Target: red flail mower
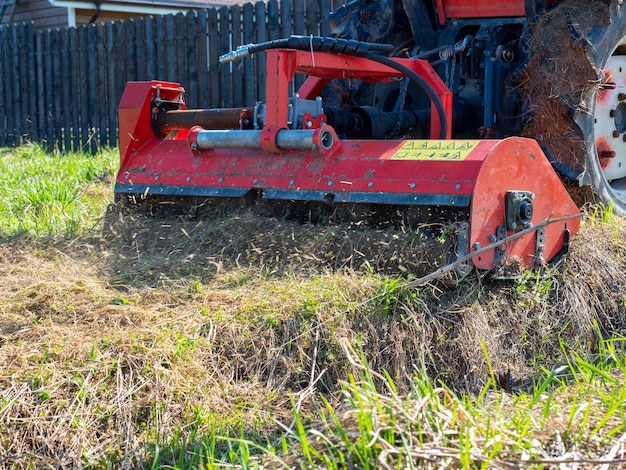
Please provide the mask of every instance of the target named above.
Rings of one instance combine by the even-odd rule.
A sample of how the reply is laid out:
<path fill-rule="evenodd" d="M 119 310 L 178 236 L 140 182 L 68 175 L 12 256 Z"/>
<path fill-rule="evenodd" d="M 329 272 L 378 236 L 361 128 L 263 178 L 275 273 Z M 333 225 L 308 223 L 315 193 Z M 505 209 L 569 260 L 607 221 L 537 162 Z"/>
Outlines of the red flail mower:
<path fill-rule="evenodd" d="M 332 13 L 337 37 L 296 36 L 242 47 L 221 57 L 223 64 L 262 51 L 267 59 L 266 101 L 243 109 L 187 109 L 182 85 L 163 81 L 128 82 L 119 109 L 121 163 L 114 191 L 125 199 L 184 197 L 254 199 L 366 208 L 448 208 L 463 215 L 456 245 L 458 256 L 468 261 L 456 269 L 462 277 L 473 267 L 494 271 L 514 262 L 530 269 L 544 266 L 565 253 L 570 239 L 579 229 L 579 210 L 563 182 L 587 185 L 619 214 L 626 212 L 623 184 L 626 179 L 626 94 L 619 92 L 626 82 L 626 23 L 621 2 L 590 1 L 582 3 L 604 18 L 595 26 L 581 28 L 571 19 L 581 15 L 580 0 L 553 2 L 522 0 L 354 0 Z M 580 143 L 580 155 L 564 156 L 541 135 L 528 136 L 529 123 L 542 111 L 523 92 L 528 83 L 538 83 L 545 74 L 535 60 L 540 52 L 533 48 L 533 27 L 544 18 L 561 18 L 569 18 L 560 39 L 585 52 L 581 55 L 597 75 L 579 90 L 579 103 L 569 103 L 563 119 L 569 119 L 577 135 L 560 136 Z M 308 77 L 296 93 L 292 91 L 296 73 Z M 368 8 L 376 9 L 377 15 L 364 15 Z M 370 29 L 367 21 L 378 22 Z"/>

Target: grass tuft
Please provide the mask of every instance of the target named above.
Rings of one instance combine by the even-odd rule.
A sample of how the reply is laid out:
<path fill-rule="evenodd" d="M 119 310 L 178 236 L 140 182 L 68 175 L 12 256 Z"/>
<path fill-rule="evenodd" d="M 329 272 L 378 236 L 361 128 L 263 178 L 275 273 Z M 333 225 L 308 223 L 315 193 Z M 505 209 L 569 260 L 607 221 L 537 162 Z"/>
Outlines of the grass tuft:
<path fill-rule="evenodd" d="M 16 149 L 0 151 L 0 238 L 8 238 L 28 232 L 38 236 L 50 235 L 54 236 L 59 235 L 69 236 L 78 235 L 99 225 L 102 219 L 106 205 L 112 201 L 111 192 L 114 171 L 118 161 L 117 153 L 111 150 L 101 152 L 95 155 L 72 154 L 63 156 L 46 154 L 42 148 L 34 144 Z"/>

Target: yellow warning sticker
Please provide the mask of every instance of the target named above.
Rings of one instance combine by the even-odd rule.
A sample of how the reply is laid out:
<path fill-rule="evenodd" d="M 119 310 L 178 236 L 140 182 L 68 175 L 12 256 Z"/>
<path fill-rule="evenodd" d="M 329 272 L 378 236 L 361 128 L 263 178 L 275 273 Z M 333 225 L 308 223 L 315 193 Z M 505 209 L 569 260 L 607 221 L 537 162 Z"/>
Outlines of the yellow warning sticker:
<path fill-rule="evenodd" d="M 475 140 L 411 140 L 405 142 L 395 154 L 390 158 L 395 160 L 458 161 L 464 160 L 474 148 L 478 145 L 479 141 Z"/>

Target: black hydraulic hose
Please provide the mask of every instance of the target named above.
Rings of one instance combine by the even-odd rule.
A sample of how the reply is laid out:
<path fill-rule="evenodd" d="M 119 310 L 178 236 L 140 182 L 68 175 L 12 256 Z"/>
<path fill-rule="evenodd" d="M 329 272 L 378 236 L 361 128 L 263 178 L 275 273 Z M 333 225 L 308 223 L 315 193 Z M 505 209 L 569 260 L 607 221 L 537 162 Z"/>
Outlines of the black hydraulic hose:
<path fill-rule="evenodd" d="M 439 139 L 446 139 L 448 132 L 448 121 L 442 101 L 430 84 L 411 69 L 379 53 L 388 53 L 394 50 L 394 46 L 387 44 L 369 43 L 353 40 L 315 36 L 298 36 L 294 35 L 287 38 L 279 39 L 256 44 L 242 46 L 220 57 L 220 63 L 231 62 L 255 53 L 273 49 L 291 49 L 303 51 L 325 52 L 335 54 L 344 54 L 359 57 L 363 57 L 394 69 L 415 82 L 426 94 L 433 104 L 437 113 L 440 126 Z"/>
<path fill-rule="evenodd" d="M 335 54 L 345 54 L 359 57 L 363 57 L 369 52 L 374 51 L 384 53 L 389 53 L 394 50 L 394 46 L 389 44 L 369 43 L 354 40 L 350 40 L 317 36 L 305 36 L 293 35 L 289 37 L 273 40 L 257 44 L 252 44 L 240 46 L 235 50 L 223 55 L 219 59 L 220 63 L 229 62 L 256 53 L 272 49 L 291 49 L 305 51 L 325 52 Z"/>

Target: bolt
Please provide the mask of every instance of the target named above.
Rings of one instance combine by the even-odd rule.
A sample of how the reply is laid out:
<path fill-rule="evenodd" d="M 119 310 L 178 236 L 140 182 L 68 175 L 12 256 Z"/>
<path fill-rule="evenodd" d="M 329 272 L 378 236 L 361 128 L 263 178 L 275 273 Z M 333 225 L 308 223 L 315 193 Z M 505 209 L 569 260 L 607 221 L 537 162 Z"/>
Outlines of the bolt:
<path fill-rule="evenodd" d="M 472 245 L 472 249 L 475 251 L 479 250 L 481 246 L 479 242 L 474 242 Z"/>
<path fill-rule="evenodd" d="M 460 183 L 459 185 L 458 183 L 455 187 L 456 190 L 459 190 L 461 187 Z"/>
<path fill-rule="evenodd" d="M 488 238 L 489 238 L 489 241 L 493 243 L 497 241 L 497 239 L 496 235 L 492 234 L 490 234 Z"/>
<path fill-rule="evenodd" d="M 331 181 L 329 181 L 328 184 L 328 186 L 333 186 L 333 182 Z"/>
<path fill-rule="evenodd" d="M 373 187 L 373 182 L 369 182 L 368 185 L 369 188 Z"/>
<path fill-rule="evenodd" d="M 218 180 L 219 183 L 222 183 L 224 180 L 221 176 Z"/>
<path fill-rule="evenodd" d="M 292 186 L 296 183 L 295 182 L 294 180 L 290 180 L 289 185 Z"/>
<path fill-rule="evenodd" d="M 257 184 L 258 183 L 258 179 L 254 179 L 253 182 L 253 184 Z"/>
<path fill-rule="evenodd" d="M 159 180 L 161 178 L 159 177 L 161 176 L 157 175 L 155 176 L 155 180 Z"/>
<path fill-rule="evenodd" d="M 188 182 L 192 179 L 189 177 L 190 176 L 186 177 L 186 181 Z"/>
<path fill-rule="evenodd" d="M 416 185 L 415 183 L 411 183 L 410 186 L 411 189 L 415 189 Z M 626 135 L 625 136 L 626 138 Z"/>

